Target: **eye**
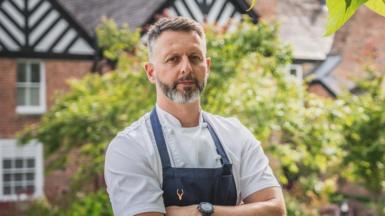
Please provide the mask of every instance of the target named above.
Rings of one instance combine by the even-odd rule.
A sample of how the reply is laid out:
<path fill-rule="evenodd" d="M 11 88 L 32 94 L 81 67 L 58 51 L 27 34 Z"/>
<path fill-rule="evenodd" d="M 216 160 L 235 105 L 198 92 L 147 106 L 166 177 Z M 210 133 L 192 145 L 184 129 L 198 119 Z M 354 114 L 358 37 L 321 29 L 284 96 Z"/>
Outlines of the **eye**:
<path fill-rule="evenodd" d="M 168 58 L 167 57 L 166 62 L 172 63 L 175 63 L 179 61 L 179 57 L 177 56 L 172 56 Z"/>
<path fill-rule="evenodd" d="M 189 57 L 191 62 L 194 63 L 200 63 L 202 61 L 202 57 L 198 55 L 193 55 Z"/>

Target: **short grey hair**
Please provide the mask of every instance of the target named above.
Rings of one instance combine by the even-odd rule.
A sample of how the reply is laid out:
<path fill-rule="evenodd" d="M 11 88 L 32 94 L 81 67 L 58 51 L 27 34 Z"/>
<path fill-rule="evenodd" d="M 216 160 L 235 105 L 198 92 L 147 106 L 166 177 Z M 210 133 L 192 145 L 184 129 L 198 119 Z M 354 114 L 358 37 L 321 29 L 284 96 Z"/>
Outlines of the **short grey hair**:
<path fill-rule="evenodd" d="M 149 58 L 151 58 L 153 49 L 153 44 L 156 39 L 160 36 L 162 32 L 167 31 L 174 31 L 191 32 L 191 31 L 195 32 L 203 39 L 205 44 L 205 34 L 202 25 L 194 20 L 188 18 L 177 16 L 179 17 L 167 17 L 159 19 L 157 22 L 150 27 L 147 36 L 147 43 Z"/>

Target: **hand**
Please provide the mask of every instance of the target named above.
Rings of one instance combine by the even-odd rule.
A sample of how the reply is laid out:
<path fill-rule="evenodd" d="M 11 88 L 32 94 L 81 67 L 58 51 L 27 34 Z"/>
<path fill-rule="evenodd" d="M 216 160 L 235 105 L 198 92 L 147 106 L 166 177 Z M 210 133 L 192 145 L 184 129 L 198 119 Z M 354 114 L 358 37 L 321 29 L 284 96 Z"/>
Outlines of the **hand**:
<path fill-rule="evenodd" d="M 201 215 L 197 208 L 197 205 L 191 205 L 187 206 L 170 206 L 166 208 L 166 216 L 201 216 Z"/>

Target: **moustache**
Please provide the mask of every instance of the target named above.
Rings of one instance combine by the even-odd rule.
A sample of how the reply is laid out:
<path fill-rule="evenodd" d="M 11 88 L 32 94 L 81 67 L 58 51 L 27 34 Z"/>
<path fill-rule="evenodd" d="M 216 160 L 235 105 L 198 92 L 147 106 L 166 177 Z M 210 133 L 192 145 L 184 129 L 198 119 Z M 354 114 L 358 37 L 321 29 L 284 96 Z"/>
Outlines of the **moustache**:
<path fill-rule="evenodd" d="M 178 84 L 187 82 L 191 82 L 195 84 L 197 86 L 199 85 L 199 81 L 194 77 L 190 75 L 183 77 L 174 82 L 174 83 L 173 87 L 175 88 Z"/>

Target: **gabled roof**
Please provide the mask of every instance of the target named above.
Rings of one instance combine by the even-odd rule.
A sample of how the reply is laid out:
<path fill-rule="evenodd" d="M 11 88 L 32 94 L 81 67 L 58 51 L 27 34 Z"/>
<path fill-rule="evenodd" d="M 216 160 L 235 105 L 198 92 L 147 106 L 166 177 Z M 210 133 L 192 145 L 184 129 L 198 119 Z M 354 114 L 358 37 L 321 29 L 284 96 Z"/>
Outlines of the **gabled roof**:
<path fill-rule="evenodd" d="M 338 55 L 332 55 L 327 57 L 325 61 L 318 67 L 314 70 L 313 75 L 316 77 L 311 81 L 310 85 L 315 83 L 319 83 L 320 84 L 334 97 L 335 97 L 341 93 L 340 84 L 341 86 L 341 84 L 337 78 L 332 75 L 332 71 L 339 65 L 341 61 L 341 57 Z"/>
<path fill-rule="evenodd" d="M 333 41 L 333 36 L 328 37 L 322 36 L 324 35 L 327 17 L 327 8 L 318 0 L 278 0 L 277 3 L 278 7 L 277 18 L 281 25 L 280 32 L 280 36 L 283 42 L 285 42 L 292 45 L 293 51 L 293 56 L 295 59 L 308 60 L 325 60 L 330 51 Z"/>
<path fill-rule="evenodd" d="M 321 84 L 333 97 L 335 97 L 339 95 L 344 91 L 350 90 L 354 87 L 353 83 L 343 80 L 339 78 L 334 75 L 333 74 L 334 69 L 341 63 L 341 56 L 339 55 L 329 55 L 326 59 L 320 66 L 315 69 L 312 75 L 316 77 L 312 80 L 310 84 L 317 83 Z"/>
<path fill-rule="evenodd" d="M 93 40 L 85 30 L 54 0 L 30 0 L 26 1 L 14 0 L 0 0 L 0 56 L 28 58 L 64 58 L 87 59 L 93 59 L 96 53 Z"/>
<path fill-rule="evenodd" d="M 257 22 L 259 17 L 254 11 L 247 11 L 249 5 L 243 0 L 175 0 L 173 1 L 169 1 L 171 4 L 167 8 L 165 7 L 167 14 L 173 16 L 182 16 L 191 18 L 199 22 L 216 23 L 220 25 L 224 25 L 229 19 L 233 19 L 237 21 L 242 20 L 242 14 L 246 13 L 251 17 L 254 22 Z"/>
<path fill-rule="evenodd" d="M 167 0 L 97 0 L 57 0 L 86 30 L 90 35 L 94 35 L 94 31 L 100 22 L 102 16 L 114 19 L 119 26 L 127 22 L 132 29 L 144 25 L 147 20 L 150 19 L 158 8 L 167 3 Z"/>
<path fill-rule="evenodd" d="M 93 35 L 95 29 L 100 22 L 102 16 L 114 19 L 117 24 L 120 25 L 127 23 L 132 28 L 142 27 L 149 23 L 153 22 L 155 14 L 161 14 L 165 9 L 176 8 L 180 8 L 179 5 L 189 6 L 190 9 L 197 6 L 201 9 L 203 14 L 207 15 L 208 11 L 206 11 L 205 5 L 218 6 L 219 4 L 218 10 L 225 10 L 231 6 L 241 13 L 246 13 L 246 9 L 248 9 L 248 5 L 245 0 L 107 0 L 57 0 L 82 26 L 86 28 L 89 34 Z M 248 14 L 256 21 L 258 18 L 257 14 L 253 11 L 249 11 Z M 192 11 L 178 11 L 172 10 L 178 15 L 185 15 L 184 12 L 191 14 Z"/>
<path fill-rule="evenodd" d="M 90 58 L 94 58 L 97 53 L 94 33 L 95 29 L 99 24 L 103 16 L 114 19 L 118 26 L 127 23 L 133 29 L 139 27 L 144 27 L 148 24 L 155 21 L 157 15 L 172 11 L 177 15 L 189 16 L 192 18 L 197 18 L 197 16 L 211 16 L 213 21 L 223 21 L 234 17 L 240 19 L 242 13 L 248 13 L 256 22 L 258 17 L 254 11 L 245 12 L 249 6 L 245 0 L 111 0 L 107 1 L 103 0 L 32 0 L 25 1 L 19 0 L 0 0 L 0 56 L 18 57 L 57 58 L 73 58 L 77 59 Z M 35 23 L 30 22 L 33 18 Z M 21 22 L 20 26 L 17 21 Z"/>

